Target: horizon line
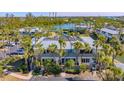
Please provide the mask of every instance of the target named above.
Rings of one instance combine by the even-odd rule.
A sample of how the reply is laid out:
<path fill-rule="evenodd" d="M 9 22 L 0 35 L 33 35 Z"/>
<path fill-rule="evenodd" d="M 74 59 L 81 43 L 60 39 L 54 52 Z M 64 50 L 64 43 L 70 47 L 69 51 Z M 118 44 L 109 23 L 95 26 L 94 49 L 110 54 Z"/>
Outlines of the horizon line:
<path fill-rule="evenodd" d="M 55 17 L 53 16 L 60 17 L 91 17 L 89 16 L 93 17 L 91 16 L 98 17 L 113 17 L 124 16 L 124 12 L 0 12 L 0 17 L 5 17 L 7 13 L 8 14 L 13 14 L 15 18 L 16 17 L 24 17 L 27 15 L 25 14 L 31 13 L 33 15 L 38 17 L 39 16 L 46 16 Z"/>

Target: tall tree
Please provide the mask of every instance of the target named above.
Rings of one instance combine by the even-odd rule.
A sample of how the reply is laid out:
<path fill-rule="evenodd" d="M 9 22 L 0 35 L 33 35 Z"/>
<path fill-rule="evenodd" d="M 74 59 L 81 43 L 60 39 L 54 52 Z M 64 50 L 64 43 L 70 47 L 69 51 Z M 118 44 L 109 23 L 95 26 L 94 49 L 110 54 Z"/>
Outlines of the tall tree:
<path fill-rule="evenodd" d="M 61 61 L 61 57 L 62 57 L 64 53 L 64 49 L 63 49 L 66 45 L 66 43 L 64 39 L 60 37 L 58 42 L 59 42 L 60 47 L 59 56 L 60 56 L 59 61 Z"/>
<path fill-rule="evenodd" d="M 30 66 L 27 64 L 29 64 L 28 61 L 29 57 L 33 56 L 32 55 L 33 50 L 32 47 L 32 40 L 30 36 L 24 36 L 23 38 L 22 36 L 21 45 L 24 49 L 24 54 L 25 64 L 26 64 L 29 71 L 30 67 L 29 69 Z"/>
<path fill-rule="evenodd" d="M 37 62 L 37 57 L 40 56 L 42 60 L 42 55 L 45 49 L 44 49 L 42 44 L 41 43 L 37 43 L 34 47 L 35 48 L 34 52 L 35 50 L 35 58 Z"/>
<path fill-rule="evenodd" d="M 80 53 L 80 50 L 84 48 L 84 44 L 81 42 L 78 41 L 73 44 L 74 48 L 76 50 L 76 54 L 77 64 L 78 62 L 78 57 Z"/>
<path fill-rule="evenodd" d="M 101 44 L 100 40 L 95 40 L 94 43 L 95 48 L 96 52 L 96 62 L 98 62 L 98 56 L 99 58 L 98 53 L 98 49 L 101 45 Z"/>
<path fill-rule="evenodd" d="M 111 51 L 113 59 L 112 61 L 114 64 L 114 59 L 119 55 L 120 55 L 124 54 L 124 50 L 123 47 L 120 42 L 116 37 L 112 37 L 111 41 L 110 39 L 110 44 L 112 47 Z"/>
<path fill-rule="evenodd" d="M 48 49 L 51 53 L 55 53 L 57 49 L 57 45 L 56 44 L 53 44 L 49 45 Z"/>
<path fill-rule="evenodd" d="M 87 52 L 90 52 L 91 51 L 91 47 L 90 47 L 89 43 L 84 43 L 85 49 L 83 49 Z"/>

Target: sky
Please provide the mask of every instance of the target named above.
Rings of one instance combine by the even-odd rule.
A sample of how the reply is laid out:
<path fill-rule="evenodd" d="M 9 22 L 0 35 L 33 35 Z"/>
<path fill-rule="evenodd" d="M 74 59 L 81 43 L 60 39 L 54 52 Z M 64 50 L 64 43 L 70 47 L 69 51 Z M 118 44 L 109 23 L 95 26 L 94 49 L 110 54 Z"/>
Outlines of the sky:
<path fill-rule="evenodd" d="M 57 14 L 57 16 L 124 16 L 124 12 L 56 12 Z M 11 14 L 12 13 L 16 16 L 22 17 L 20 16 L 24 16 L 29 12 L 0 12 L 0 16 L 4 16 L 8 13 Z M 30 12 L 35 16 L 40 16 L 40 15 L 44 16 L 48 16 L 49 14 L 49 12 Z"/>

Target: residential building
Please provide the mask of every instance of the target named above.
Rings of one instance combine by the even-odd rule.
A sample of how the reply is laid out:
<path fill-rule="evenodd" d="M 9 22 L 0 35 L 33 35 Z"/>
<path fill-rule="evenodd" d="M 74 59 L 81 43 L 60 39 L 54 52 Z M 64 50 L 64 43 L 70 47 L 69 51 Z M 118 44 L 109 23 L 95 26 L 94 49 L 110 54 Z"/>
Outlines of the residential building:
<path fill-rule="evenodd" d="M 37 27 L 26 27 L 24 28 L 20 28 L 19 31 L 21 34 L 26 34 L 27 33 L 31 34 L 37 32 L 41 32 L 42 29 L 41 29 Z"/>
<path fill-rule="evenodd" d="M 105 28 L 100 29 L 102 30 L 97 30 L 98 33 L 103 35 L 109 39 L 111 39 L 114 35 L 114 37 L 119 38 L 119 31 L 111 29 Z"/>
<path fill-rule="evenodd" d="M 53 62 L 59 62 L 59 64 L 63 65 L 65 64 L 67 60 L 72 59 L 75 61 L 75 65 L 81 65 L 79 64 L 84 63 L 89 64 L 94 62 L 93 47 L 94 49 L 93 45 L 93 41 L 95 41 L 90 37 L 84 37 L 78 38 L 80 37 L 76 37 L 64 36 L 60 38 L 63 38 L 65 40 L 66 44 L 65 48 L 64 46 L 63 48 L 65 53 L 66 54 L 62 56 L 60 60 L 60 58 L 59 54 L 55 53 L 51 53 L 48 49 L 49 45 L 53 44 L 57 45 L 57 49 L 58 51 L 60 50 L 59 37 L 57 36 L 51 39 L 51 38 L 44 37 L 40 38 L 38 42 L 36 43 L 40 43 L 44 46 L 43 47 L 45 50 L 43 54 L 38 57 L 43 61 L 46 59 L 52 59 Z M 90 47 L 91 47 L 91 51 L 89 52 L 85 52 L 84 49 L 80 49 L 80 51 L 78 55 L 78 62 L 76 61 L 77 59 L 76 50 L 74 48 L 73 43 L 77 41 L 79 41 L 83 43 L 89 43 Z"/>

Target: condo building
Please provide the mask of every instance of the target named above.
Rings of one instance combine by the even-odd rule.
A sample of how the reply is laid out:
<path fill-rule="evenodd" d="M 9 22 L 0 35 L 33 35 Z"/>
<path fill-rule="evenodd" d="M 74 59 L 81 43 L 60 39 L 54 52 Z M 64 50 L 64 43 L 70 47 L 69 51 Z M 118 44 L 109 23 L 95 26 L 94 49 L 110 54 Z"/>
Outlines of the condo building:
<path fill-rule="evenodd" d="M 97 30 L 98 33 L 103 35 L 109 39 L 111 39 L 114 35 L 114 37 L 119 38 L 119 31 L 115 30 L 116 29 L 103 28 L 101 30 Z"/>
<path fill-rule="evenodd" d="M 40 56 L 39 54 L 39 58 L 43 61 L 47 60 L 45 59 L 50 59 L 54 62 L 60 62 L 57 64 L 64 65 L 67 61 L 67 60 L 71 59 L 75 61 L 75 65 L 79 65 L 83 63 L 88 64 L 88 65 L 93 63 L 94 61 L 94 55 L 95 47 L 93 45 L 94 40 L 90 37 L 78 37 L 64 36 L 60 37 L 63 38 L 65 40 L 66 44 L 66 46 L 61 48 L 65 51 L 63 52 L 65 52 L 63 56 L 60 58 L 59 54 L 55 53 L 51 53 L 48 49 L 49 45 L 53 44 L 57 45 L 57 50 L 60 50 L 59 37 L 57 36 L 53 38 L 44 37 L 40 38 L 37 43 L 41 43 L 42 44 L 44 49 L 45 49 L 44 54 L 43 52 Z M 73 42 L 79 41 L 83 43 L 88 43 L 90 46 L 91 47 L 91 51 L 89 52 L 84 51 L 84 49 L 79 49 L 79 53 L 77 57 L 76 50 L 74 48 L 73 44 L 75 43 Z M 77 60 L 78 57 L 78 62 Z"/>

